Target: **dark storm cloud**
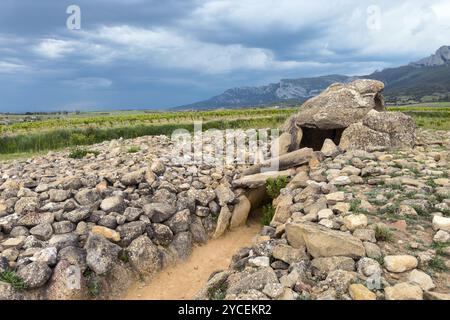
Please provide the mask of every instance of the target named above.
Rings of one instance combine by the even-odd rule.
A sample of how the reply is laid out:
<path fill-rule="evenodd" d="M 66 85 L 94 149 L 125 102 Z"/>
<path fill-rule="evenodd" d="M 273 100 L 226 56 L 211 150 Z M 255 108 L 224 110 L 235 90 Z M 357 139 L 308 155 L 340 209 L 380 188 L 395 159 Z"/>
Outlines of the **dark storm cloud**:
<path fill-rule="evenodd" d="M 160 108 L 184 104 L 216 95 L 229 87 L 266 84 L 281 79 L 337 73 L 348 74 L 368 74 L 377 69 L 406 63 L 432 53 L 439 45 L 447 44 L 450 18 L 448 1 L 391 1 L 383 0 L 375 1 L 379 24 L 372 27 L 373 3 L 353 0 L 318 1 L 284 0 L 170 0 L 166 1 L 146 0 L 1 0 L 0 8 L 0 112 L 41 110 L 119 108 Z M 66 7 L 72 3 L 81 7 L 81 30 L 67 30 L 66 25 Z"/>

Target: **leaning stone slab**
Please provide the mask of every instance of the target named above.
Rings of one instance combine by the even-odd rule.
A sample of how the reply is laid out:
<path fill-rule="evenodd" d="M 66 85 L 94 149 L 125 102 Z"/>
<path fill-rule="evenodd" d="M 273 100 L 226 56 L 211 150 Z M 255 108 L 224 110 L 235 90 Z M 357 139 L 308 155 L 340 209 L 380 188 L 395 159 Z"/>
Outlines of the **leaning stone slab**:
<path fill-rule="evenodd" d="M 256 174 L 270 169 L 273 165 L 276 165 L 278 170 L 284 170 L 304 164 L 308 163 L 312 159 L 314 155 L 313 149 L 309 148 L 304 148 L 287 153 L 278 157 L 266 160 L 243 171 L 244 176 Z"/>
<path fill-rule="evenodd" d="M 296 173 L 295 169 L 291 169 L 283 171 L 273 171 L 261 173 L 245 176 L 232 182 L 233 187 L 257 188 L 265 185 L 267 180 L 270 178 L 274 178 L 275 179 L 282 176 L 292 177 Z"/>

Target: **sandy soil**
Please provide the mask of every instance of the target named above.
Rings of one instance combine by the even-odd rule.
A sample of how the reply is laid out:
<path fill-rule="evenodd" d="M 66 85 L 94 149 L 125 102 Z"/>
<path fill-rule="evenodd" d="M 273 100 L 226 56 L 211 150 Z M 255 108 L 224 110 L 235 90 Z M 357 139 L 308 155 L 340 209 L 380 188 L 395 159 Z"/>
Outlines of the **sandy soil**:
<path fill-rule="evenodd" d="M 206 244 L 195 248 L 189 259 L 167 268 L 159 273 L 146 284 L 141 282 L 135 283 L 123 297 L 127 300 L 184 300 L 193 299 L 196 294 L 207 281 L 211 273 L 218 270 L 225 269 L 229 266 L 232 256 L 239 248 L 250 245 L 255 235 L 259 232 L 261 225 L 254 221 L 249 221 L 248 225 L 233 231 L 228 231 L 222 238 L 211 240 Z"/>

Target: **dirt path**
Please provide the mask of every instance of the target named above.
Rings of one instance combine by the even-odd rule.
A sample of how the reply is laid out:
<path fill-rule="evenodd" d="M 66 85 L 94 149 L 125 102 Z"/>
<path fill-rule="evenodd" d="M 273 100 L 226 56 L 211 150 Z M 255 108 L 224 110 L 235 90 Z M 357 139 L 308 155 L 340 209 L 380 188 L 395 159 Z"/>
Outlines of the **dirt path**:
<path fill-rule="evenodd" d="M 193 252 L 187 260 L 179 263 L 164 270 L 159 273 L 147 284 L 141 283 L 135 283 L 123 298 L 127 300 L 176 300 L 193 299 L 196 294 L 206 282 L 212 272 L 222 269 L 226 269 L 230 264 L 232 256 L 239 248 L 250 245 L 255 235 L 259 232 L 261 225 L 254 221 L 248 221 L 249 225 L 227 233 L 222 237 L 215 240 L 211 240 L 205 245 L 194 248 Z"/>

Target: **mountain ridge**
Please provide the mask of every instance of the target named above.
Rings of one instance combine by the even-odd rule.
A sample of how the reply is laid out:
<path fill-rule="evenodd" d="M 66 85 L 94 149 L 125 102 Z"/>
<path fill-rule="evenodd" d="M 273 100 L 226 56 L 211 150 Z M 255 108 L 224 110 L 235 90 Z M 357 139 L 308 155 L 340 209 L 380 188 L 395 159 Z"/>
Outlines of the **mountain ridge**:
<path fill-rule="evenodd" d="M 333 83 L 338 82 L 346 83 L 361 78 L 368 78 L 383 81 L 386 86 L 385 93 L 387 101 L 391 103 L 401 103 L 405 101 L 424 98 L 437 100 L 444 99 L 450 99 L 450 46 L 442 46 L 432 55 L 407 65 L 376 71 L 371 74 L 362 76 L 348 76 L 336 74 L 314 77 L 291 79 L 282 79 L 278 82 L 260 86 L 248 86 L 231 88 L 209 99 L 177 107 L 176 110 L 197 110 L 224 108 L 234 108 L 280 104 L 298 104 L 316 95 Z"/>

